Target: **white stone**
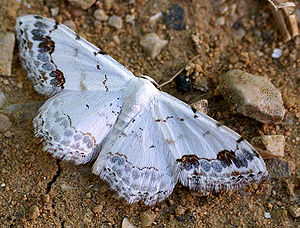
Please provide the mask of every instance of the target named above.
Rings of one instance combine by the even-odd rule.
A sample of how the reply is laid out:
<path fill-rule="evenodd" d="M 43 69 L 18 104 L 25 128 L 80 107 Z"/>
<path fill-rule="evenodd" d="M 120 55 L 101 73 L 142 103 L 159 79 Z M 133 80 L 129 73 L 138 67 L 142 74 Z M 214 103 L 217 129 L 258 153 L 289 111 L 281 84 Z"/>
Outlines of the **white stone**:
<path fill-rule="evenodd" d="M 272 54 L 272 58 L 276 58 L 276 59 L 281 57 L 282 53 L 282 50 L 277 48 L 275 49 L 274 49 Z"/>
<path fill-rule="evenodd" d="M 121 29 L 123 24 L 122 22 L 122 18 L 118 16 L 114 15 L 110 17 L 108 21 L 108 24 L 111 26 L 116 28 L 117 29 Z"/>
<path fill-rule="evenodd" d="M 108 19 L 108 17 L 104 11 L 105 10 L 99 9 L 97 9 L 96 11 L 95 9 L 94 16 L 97 20 L 103 21 L 107 21 Z"/>
<path fill-rule="evenodd" d="M 160 38 L 157 34 L 153 33 L 149 33 L 142 37 L 141 41 L 140 39 L 140 44 L 143 48 L 152 58 L 153 59 L 161 52 L 162 48 L 166 46 L 169 43 L 167 42 L 169 41 L 160 39 Z"/>

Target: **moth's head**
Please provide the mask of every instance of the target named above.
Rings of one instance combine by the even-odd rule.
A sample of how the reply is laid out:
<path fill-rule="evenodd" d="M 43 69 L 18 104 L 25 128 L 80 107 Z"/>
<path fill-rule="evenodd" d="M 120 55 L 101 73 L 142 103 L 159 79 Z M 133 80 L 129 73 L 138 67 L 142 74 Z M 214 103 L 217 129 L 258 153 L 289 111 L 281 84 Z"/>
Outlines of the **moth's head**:
<path fill-rule="evenodd" d="M 138 77 L 149 81 L 157 88 L 159 87 L 158 83 L 153 79 L 149 76 L 144 75 L 140 75 L 142 76 Z"/>

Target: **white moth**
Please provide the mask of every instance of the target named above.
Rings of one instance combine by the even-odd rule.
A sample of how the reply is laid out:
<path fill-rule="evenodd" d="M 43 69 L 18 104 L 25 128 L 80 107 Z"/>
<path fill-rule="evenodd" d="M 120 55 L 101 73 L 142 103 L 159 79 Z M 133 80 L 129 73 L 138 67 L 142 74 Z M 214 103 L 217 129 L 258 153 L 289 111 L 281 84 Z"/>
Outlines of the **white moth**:
<path fill-rule="evenodd" d="M 171 194 L 178 180 L 185 186 L 205 194 L 222 190 L 236 189 L 248 183 L 264 180 L 268 174 L 263 160 L 253 147 L 238 134 L 172 96 L 158 90 L 149 76 L 136 77 L 128 70 L 113 59 L 66 27 L 53 20 L 33 15 L 18 17 L 16 24 L 16 29 L 22 63 L 37 92 L 51 96 L 40 109 L 34 120 L 35 135 L 42 138 L 44 142 L 44 149 L 57 158 L 81 164 L 96 160 L 93 166 L 93 173 L 98 175 L 131 204 L 140 200 L 149 206 L 163 200 Z"/>

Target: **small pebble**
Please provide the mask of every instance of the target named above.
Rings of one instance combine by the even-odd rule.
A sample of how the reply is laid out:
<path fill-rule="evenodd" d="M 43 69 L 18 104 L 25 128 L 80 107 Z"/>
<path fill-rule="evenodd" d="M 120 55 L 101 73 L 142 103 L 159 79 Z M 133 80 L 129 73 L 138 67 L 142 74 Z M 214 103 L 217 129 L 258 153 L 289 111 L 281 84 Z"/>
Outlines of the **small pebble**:
<path fill-rule="evenodd" d="M 124 217 L 124 218 L 122 222 L 121 228 L 136 228 L 136 226 L 132 225 L 127 217 Z"/>
<path fill-rule="evenodd" d="M 284 117 L 285 111 L 280 91 L 273 85 L 267 77 L 258 76 L 239 70 L 230 70 L 224 75 L 220 77 L 219 90 L 225 99 L 236 107 L 238 112 L 242 114 L 253 118 L 260 122 L 265 123 L 280 123 Z"/>
<path fill-rule="evenodd" d="M 63 190 L 69 191 L 74 189 L 74 187 L 72 186 L 70 186 L 64 183 L 62 183 L 60 187 L 61 187 L 62 191 Z"/>
<path fill-rule="evenodd" d="M 157 34 L 153 33 L 149 33 L 147 34 L 141 38 L 140 43 L 140 44 L 143 48 L 151 57 L 153 59 L 161 52 L 162 48 L 166 46 L 169 43 L 167 42 L 169 41 L 160 39 L 160 38 Z"/>
<path fill-rule="evenodd" d="M 1 186 L 3 188 L 7 185 L 4 183 L 2 183 Z"/>
<path fill-rule="evenodd" d="M 118 35 L 114 35 L 112 38 L 113 40 L 116 44 L 120 44 L 120 40 Z"/>
<path fill-rule="evenodd" d="M 32 205 L 29 209 L 29 219 L 31 220 L 35 220 L 40 214 L 39 209 L 36 205 Z"/>
<path fill-rule="evenodd" d="M 234 36 L 232 37 L 236 40 L 240 40 L 246 35 L 246 31 L 242 28 L 238 28 L 240 29 L 235 30 L 232 35 Z"/>
<path fill-rule="evenodd" d="M 13 134 L 11 131 L 6 131 L 4 134 L 5 137 L 9 138 L 14 135 Z"/>
<path fill-rule="evenodd" d="M 49 194 L 44 194 L 42 197 L 43 204 L 44 203 L 49 203 L 50 202 L 50 198 Z"/>
<path fill-rule="evenodd" d="M 149 21 L 150 23 L 154 23 L 160 18 L 163 16 L 162 12 L 159 12 L 154 15 L 150 17 Z"/>
<path fill-rule="evenodd" d="M 167 14 L 165 18 L 165 22 L 168 28 L 174 29 L 177 30 L 181 30 L 185 29 L 184 15 L 184 11 L 182 7 L 181 7 L 177 4 L 173 4 L 170 9 L 169 9 Z"/>
<path fill-rule="evenodd" d="M 225 25 L 225 17 L 221 16 L 223 17 L 218 17 L 215 22 L 215 25 L 222 25 L 220 26 Z"/>
<path fill-rule="evenodd" d="M 296 205 L 292 206 L 290 206 L 289 209 L 289 211 L 293 218 L 299 218 L 300 216 L 300 207 Z"/>
<path fill-rule="evenodd" d="M 282 50 L 277 48 L 275 49 L 274 49 L 272 54 L 272 58 L 276 58 L 276 59 L 281 57 L 282 55 Z"/>
<path fill-rule="evenodd" d="M 76 29 L 76 24 L 71 20 L 67 20 L 62 23 L 69 28 L 74 31 L 76 31 L 77 27 Z"/>
<path fill-rule="evenodd" d="M 191 104 L 191 106 L 200 112 L 204 113 L 205 114 L 209 113 L 208 112 L 208 100 L 204 99 L 199 99 L 201 100 L 196 101 Z"/>
<path fill-rule="evenodd" d="M 99 9 L 97 9 L 96 11 L 95 9 L 94 16 L 97 20 L 103 21 L 107 21 L 109 17 L 108 17 L 104 11 L 105 10 Z"/>
<path fill-rule="evenodd" d="M 5 115 L 1 113 L 0 114 L 0 132 L 3 133 L 7 131 L 11 128 L 12 124 L 8 117 Z"/>
<path fill-rule="evenodd" d="M 100 204 L 95 206 L 92 208 L 93 213 L 102 213 L 103 209 L 103 205 Z"/>
<path fill-rule="evenodd" d="M 225 15 L 228 11 L 229 7 L 228 6 L 224 4 L 225 5 L 221 5 L 218 9 L 218 11 L 220 15 Z"/>
<path fill-rule="evenodd" d="M 59 12 L 59 7 L 55 7 L 50 9 L 51 15 L 53 17 L 57 16 Z"/>
<path fill-rule="evenodd" d="M 270 213 L 269 212 L 265 212 L 265 218 L 270 219 L 271 217 Z"/>
<path fill-rule="evenodd" d="M 85 223 L 91 223 L 92 222 L 93 214 L 92 210 L 88 208 L 87 207 L 87 211 L 84 215 L 83 220 Z"/>
<path fill-rule="evenodd" d="M 125 20 L 127 23 L 132 23 L 134 21 L 135 17 L 134 15 L 126 15 Z"/>
<path fill-rule="evenodd" d="M 92 196 L 91 192 L 87 192 L 85 195 L 86 198 L 91 198 Z"/>
<path fill-rule="evenodd" d="M 118 16 L 114 15 L 110 17 L 108 21 L 108 24 L 113 27 L 117 29 L 121 29 L 122 27 L 122 18 Z"/>
<path fill-rule="evenodd" d="M 146 227 L 151 225 L 154 221 L 155 217 L 155 215 L 150 212 L 152 211 L 144 211 L 146 212 L 142 212 L 140 218 L 141 216 L 141 221 L 142 227 Z"/>
<path fill-rule="evenodd" d="M 97 0 L 68 0 L 69 2 L 75 6 L 80 7 L 83 9 L 87 9 L 91 7 L 96 1 Z"/>
<path fill-rule="evenodd" d="M 3 75 L 7 76 L 11 76 L 11 68 L 13 57 L 13 51 L 15 43 L 15 38 L 14 33 L 10 32 L 0 32 L 0 53 L 2 53 L 0 56 L 0 74 Z"/>
<path fill-rule="evenodd" d="M 273 155 L 277 156 L 284 157 L 285 138 L 283 135 L 282 135 L 265 135 L 261 137 L 262 143 L 268 152 L 269 152 Z"/>
<path fill-rule="evenodd" d="M 109 11 L 112 7 L 114 0 L 104 0 L 104 9 L 107 11 Z"/>
<path fill-rule="evenodd" d="M 203 92 L 207 92 L 209 90 L 208 83 L 208 78 L 203 75 L 195 74 L 192 75 L 193 83 L 193 88 L 199 90 Z"/>
<path fill-rule="evenodd" d="M 0 90 L 0 108 L 5 104 L 6 100 L 6 98 L 3 92 Z"/>

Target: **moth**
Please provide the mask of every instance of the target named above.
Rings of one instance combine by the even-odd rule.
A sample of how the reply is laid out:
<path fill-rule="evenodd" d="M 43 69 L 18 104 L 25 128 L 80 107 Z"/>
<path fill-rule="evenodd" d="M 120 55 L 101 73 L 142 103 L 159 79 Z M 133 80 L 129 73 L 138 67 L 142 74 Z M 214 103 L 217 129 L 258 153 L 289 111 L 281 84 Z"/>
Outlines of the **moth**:
<path fill-rule="evenodd" d="M 148 76 L 135 77 L 131 72 L 108 55 L 63 25 L 53 20 L 35 15 L 27 15 L 17 18 L 15 27 L 20 51 L 20 58 L 37 92 L 51 97 L 42 106 L 33 121 L 36 136 L 43 140 L 44 150 L 49 152 L 56 158 L 81 164 L 95 161 L 92 172 L 108 183 L 111 188 L 130 203 L 141 201 L 148 205 L 152 205 L 165 199 L 170 195 L 178 181 L 183 185 L 205 194 L 222 190 L 238 189 L 248 183 L 264 180 L 268 175 L 264 161 L 254 148 L 238 134 L 176 98 L 157 89 L 154 80 Z"/>

